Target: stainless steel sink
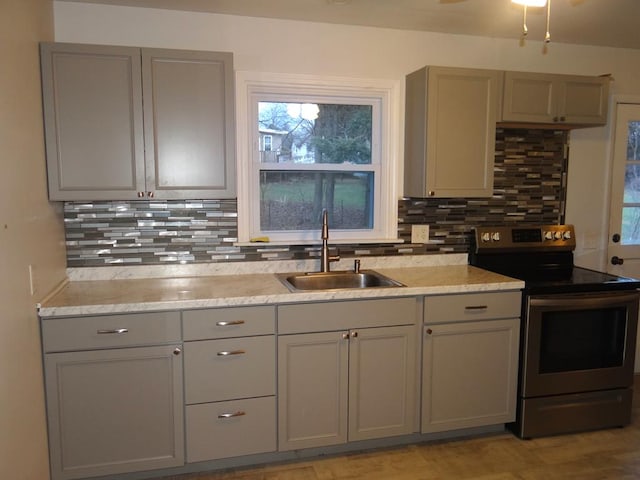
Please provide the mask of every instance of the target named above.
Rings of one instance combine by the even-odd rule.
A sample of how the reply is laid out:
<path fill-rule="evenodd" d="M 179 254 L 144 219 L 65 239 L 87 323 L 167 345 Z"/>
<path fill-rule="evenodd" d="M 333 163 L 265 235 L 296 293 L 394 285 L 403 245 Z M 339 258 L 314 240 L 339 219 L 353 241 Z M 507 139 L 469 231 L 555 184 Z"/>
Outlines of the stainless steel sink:
<path fill-rule="evenodd" d="M 385 288 L 394 287 L 402 287 L 406 286 L 373 270 L 363 270 L 359 272 L 343 271 L 312 273 L 299 273 L 277 274 L 278 279 L 292 292 L 309 291 L 321 291 L 347 289 Z"/>

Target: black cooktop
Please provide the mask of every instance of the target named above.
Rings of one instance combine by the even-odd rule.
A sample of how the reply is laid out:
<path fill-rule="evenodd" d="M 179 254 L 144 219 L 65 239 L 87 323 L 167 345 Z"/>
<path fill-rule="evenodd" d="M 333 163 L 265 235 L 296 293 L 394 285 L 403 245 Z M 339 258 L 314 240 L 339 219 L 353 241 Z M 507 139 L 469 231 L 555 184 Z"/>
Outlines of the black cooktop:
<path fill-rule="evenodd" d="M 525 281 L 525 291 L 531 294 L 570 293 L 577 293 L 603 291 L 634 290 L 640 288 L 640 281 L 632 278 L 617 276 L 602 272 L 575 266 L 568 271 L 558 275 L 537 276 L 530 278 L 518 278 Z"/>

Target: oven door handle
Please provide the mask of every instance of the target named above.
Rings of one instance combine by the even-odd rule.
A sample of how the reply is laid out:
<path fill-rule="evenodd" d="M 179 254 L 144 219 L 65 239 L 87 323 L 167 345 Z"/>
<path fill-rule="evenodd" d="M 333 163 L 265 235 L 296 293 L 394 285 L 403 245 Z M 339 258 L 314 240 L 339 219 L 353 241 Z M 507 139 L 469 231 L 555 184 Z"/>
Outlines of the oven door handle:
<path fill-rule="evenodd" d="M 604 308 L 631 302 L 638 302 L 640 298 L 640 292 L 634 291 L 617 292 L 613 291 L 609 292 L 592 292 L 575 294 L 537 295 L 530 296 L 528 302 L 531 307 L 545 307 L 545 306 L 574 308 L 578 306 L 588 308 Z"/>

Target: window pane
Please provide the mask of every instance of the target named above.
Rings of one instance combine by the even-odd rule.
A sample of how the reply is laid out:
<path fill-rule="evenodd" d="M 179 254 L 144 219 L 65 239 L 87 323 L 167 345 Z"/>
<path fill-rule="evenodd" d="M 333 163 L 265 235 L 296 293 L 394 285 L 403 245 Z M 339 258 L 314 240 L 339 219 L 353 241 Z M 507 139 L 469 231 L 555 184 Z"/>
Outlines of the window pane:
<path fill-rule="evenodd" d="M 632 121 L 628 123 L 628 134 L 627 157 L 628 160 L 640 160 L 640 122 L 636 121 Z"/>
<path fill-rule="evenodd" d="M 624 245 L 640 245 L 640 207 L 623 207 L 622 212 L 622 222 L 621 243 Z"/>
<path fill-rule="evenodd" d="M 640 203 L 640 162 L 640 126 L 640 122 L 631 120 L 628 124 L 627 149 L 627 161 L 625 171 L 625 177 L 623 201 L 622 216 L 621 243 L 624 245 L 640 245 L 640 207 L 634 206 L 628 204 L 636 204 Z"/>
<path fill-rule="evenodd" d="M 373 194 L 374 176 L 373 172 L 342 172 L 260 171 L 261 216 L 260 225 L 262 231 L 316 230 L 321 228 L 321 213 L 324 208 L 328 210 L 329 227 L 336 229 L 373 229 Z"/>
<path fill-rule="evenodd" d="M 640 203 L 640 164 L 627 163 L 625 173 L 624 199 L 624 203 Z"/>
<path fill-rule="evenodd" d="M 372 130 L 372 105 L 360 105 L 269 102 L 258 102 L 259 113 L 258 128 L 261 141 L 258 143 L 264 147 L 260 153 L 260 163 L 309 164 L 371 164 Z M 267 135 L 271 137 L 270 151 L 266 151 L 264 139 Z"/>

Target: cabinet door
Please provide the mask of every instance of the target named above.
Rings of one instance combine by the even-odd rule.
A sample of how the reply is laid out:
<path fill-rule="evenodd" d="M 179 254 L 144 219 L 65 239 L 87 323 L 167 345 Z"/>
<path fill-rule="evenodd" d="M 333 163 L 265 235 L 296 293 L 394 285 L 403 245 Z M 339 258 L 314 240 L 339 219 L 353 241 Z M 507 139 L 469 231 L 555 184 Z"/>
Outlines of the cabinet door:
<path fill-rule="evenodd" d="M 45 355 L 45 367 L 52 479 L 57 480 L 121 473 L 184 465 L 184 432 L 182 378 L 182 358 L 175 346 L 158 346 L 49 354 Z"/>
<path fill-rule="evenodd" d="M 278 442 L 280 451 L 345 443 L 347 439 L 348 358 L 348 332 L 329 332 L 323 333 L 287 335 L 278 338 L 278 413 L 279 435 Z"/>
<path fill-rule="evenodd" d="M 349 359 L 349 441 L 371 439 L 412 433 L 414 429 L 415 400 L 417 396 L 415 375 L 416 363 L 415 328 L 411 326 L 400 326 L 355 330 L 351 332 Z"/>
<path fill-rule="evenodd" d="M 423 353 L 422 415 L 422 433 L 428 433 L 513 422 L 515 418 L 518 360 L 519 330 L 519 319 L 499 320 L 425 326 Z"/>
<path fill-rule="evenodd" d="M 235 196 L 235 160 L 233 78 L 232 54 L 226 53 L 142 49 L 142 68 L 145 102 L 144 107 L 147 190 L 159 198 L 231 198 Z"/>
<path fill-rule="evenodd" d="M 607 121 L 608 103 L 609 77 L 576 76 L 521 72 L 504 72 L 504 83 L 502 121 L 547 124 L 565 124 L 575 126 L 605 125 Z"/>
<path fill-rule="evenodd" d="M 563 81 L 559 90 L 558 107 L 558 113 L 560 121 L 571 124 L 590 125 L 605 125 L 607 121 L 608 109 L 608 95 L 610 78 L 604 77 L 566 76 Z"/>
<path fill-rule="evenodd" d="M 429 67 L 408 76 L 406 85 L 405 160 L 405 195 L 415 197 L 490 197 L 493 193 L 493 172 L 497 113 L 499 102 L 499 75 L 498 71 L 434 67 Z"/>
<path fill-rule="evenodd" d="M 518 72 L 505 72 L 504 79 L 502 121 L 541 123 L 555 123 L 557 112 L 556 100 L 560 86 L 556 76 L 538 73 Z"/>
<path fill-rule="evenodd" d="M 48 43 L 41 45 L 41 61 L 49 194 L 51 200 L 137 199 L 137 192 L 145 189 L 142 96 L 139 49 L 133 48 Z"/>

